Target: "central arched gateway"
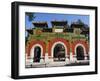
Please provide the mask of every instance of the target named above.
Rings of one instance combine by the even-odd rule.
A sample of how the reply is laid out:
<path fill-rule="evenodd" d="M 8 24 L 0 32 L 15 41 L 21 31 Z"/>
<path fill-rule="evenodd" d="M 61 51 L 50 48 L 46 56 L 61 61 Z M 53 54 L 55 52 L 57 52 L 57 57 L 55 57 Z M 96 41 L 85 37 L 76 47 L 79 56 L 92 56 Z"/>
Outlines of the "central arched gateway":
<path fill-rule="evenodd" d="M 77 46 L 76 50 L 77 60 L 84 60 L 84 48 L 81 46 Z"/>
<path fill-rule="evenodd" d="M 36 62 L 40 62 L 41 56 L 41 48 L 38 46 L 37 45 L 34 49 L 34 56 L 33 61 Z"/>
<path fill-rule="evenodd" d="M 53 61 L 60 61 L 58 62 L 62 61 L 66 61 L 65 60 L 67 56 L 67 47 L 63 42 L 59 41 L 57 42 L 56 42 L 52 45 L 51 50 L 51 54 L 53 58 Z"/>
<path fill-rule="evenodd" d="M 61 44 L 56 44 L 54 48 L 53 54 L 54 60 L 55 61 L 65 61 L 65 47 Z"/>

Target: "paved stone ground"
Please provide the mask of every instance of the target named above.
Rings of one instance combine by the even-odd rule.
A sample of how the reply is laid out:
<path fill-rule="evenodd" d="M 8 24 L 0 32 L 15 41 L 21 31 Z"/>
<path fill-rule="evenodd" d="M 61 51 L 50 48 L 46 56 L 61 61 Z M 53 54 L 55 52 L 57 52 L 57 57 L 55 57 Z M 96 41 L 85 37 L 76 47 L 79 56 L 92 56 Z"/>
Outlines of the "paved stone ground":
<path fill-rule="evenodd" d="M 50 63 L 44 64 L 46 63 L 41 64 L 39 63 L 35 63 L 31 65 L 26 65 L 26 68 L 37 68 L 50 67 L 62 67 L 67 66 L 65 67 L 70 66 L 80 66 L 89 65 L 89 62 L 85 62 L 73 63 L 67 64 L 64 62 L 54 62 L 52 63 L 48 64 Z"/>

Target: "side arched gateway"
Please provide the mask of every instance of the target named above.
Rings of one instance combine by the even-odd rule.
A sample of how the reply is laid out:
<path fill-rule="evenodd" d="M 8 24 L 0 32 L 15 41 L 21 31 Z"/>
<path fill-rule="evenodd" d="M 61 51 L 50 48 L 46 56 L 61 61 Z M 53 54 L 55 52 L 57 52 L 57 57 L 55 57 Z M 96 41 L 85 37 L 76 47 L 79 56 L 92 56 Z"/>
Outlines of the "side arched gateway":
<path fill-rule="evenodd" d="M 40 62 L 40 61 L 43 56 L 43 48 L 40 44 L 36 44 L 32 46 L 34 47 L 31 48 L 30 54 L 30 58 L 34 61 L 32 62 Z"/>
<path fill-rule="evenodd" d="M 29 57 L 25 59 L 30 59 L 31 62 L 40 62 L 40 60 L 42 60 L 45 56 L 46 50 L 46 46 L 44 42 L 42 41 L 34 41 L 30 42 L 27 46 L 27 57 Z"/>
<path fill-rule="evenodd" d="M 75 52 L 76 50 L 76 54 L 77 60 L 84 60 L 85 53 L 85 49 L 80 45 L 78 47 L 77 45 Z"/>
<path fill-rule="evenodd" d="M 34 62 L 40 62 L 41 56 L 41 48 L 38 46 L 35 47 L 33 53 L 34 51 L 34 59 L 33 57 Z"/>
<path fill-rule="evenodd" d="M 89 58 L 88 59 L 89 55 L 89 46 L 87 42 L 85 41 L 80 40 L 78 41 L 79 40 L 75 41 L 72 43 L 72 50 L 73 56 L 75 56 L 77 60 L 88 60 Z"/>

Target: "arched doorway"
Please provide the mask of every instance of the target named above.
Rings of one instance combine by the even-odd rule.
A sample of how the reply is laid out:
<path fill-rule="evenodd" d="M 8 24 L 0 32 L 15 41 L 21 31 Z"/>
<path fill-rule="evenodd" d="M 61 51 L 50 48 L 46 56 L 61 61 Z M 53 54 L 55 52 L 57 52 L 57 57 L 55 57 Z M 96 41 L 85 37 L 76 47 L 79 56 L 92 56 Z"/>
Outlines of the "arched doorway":
<path fill-rule="evenodd" d="M 78 46 L 76 49 L 77 60 L 84 60 L 84 50 L 82 46 Z"/>
<path fill-rule="evenodd" d="M 34 55 L 33 62 L 40 62 L 41 56 L 41 48 L 38 46 L 37 45 L 34 49 Z"/>
<path fill-rule="evenodd" d="M 65 48 L 62 44 L 58 44 L 56 45 L 55 46 L 53 52 L 54 61 L 65 61 Z"/>

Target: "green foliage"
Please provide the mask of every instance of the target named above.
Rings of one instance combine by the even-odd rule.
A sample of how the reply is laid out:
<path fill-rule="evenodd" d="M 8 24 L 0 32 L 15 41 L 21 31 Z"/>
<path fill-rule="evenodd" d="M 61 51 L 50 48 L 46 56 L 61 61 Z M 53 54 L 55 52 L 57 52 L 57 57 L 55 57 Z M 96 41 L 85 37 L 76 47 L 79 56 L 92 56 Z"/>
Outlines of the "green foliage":
<path fill-rule="evenodd" d="M 86 40 L 87 38 L 83 35 L 79 35 L 72 33 L 42 33 L 40 34 L 35 34 L 31 35 L 28 37 L 28 41 L 30 41 L 34 39 L 37 40 L 41 40 L 45 42 L 47 44 L 48 44 L 48 40 L 49 41 L 56 38 L 63 38 L 70 41 L 71 43 L 71 41 L 80 40 Z"/>
<path fill-rule="evenodd" d="M 30 12 L 29 14 L 29 12 L 27 13 L 26 14 L 28 17 L 29 21 L 35 20 L 34 19 L 35 17 L 33 13 Z"/>

